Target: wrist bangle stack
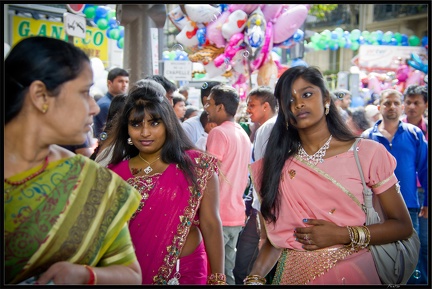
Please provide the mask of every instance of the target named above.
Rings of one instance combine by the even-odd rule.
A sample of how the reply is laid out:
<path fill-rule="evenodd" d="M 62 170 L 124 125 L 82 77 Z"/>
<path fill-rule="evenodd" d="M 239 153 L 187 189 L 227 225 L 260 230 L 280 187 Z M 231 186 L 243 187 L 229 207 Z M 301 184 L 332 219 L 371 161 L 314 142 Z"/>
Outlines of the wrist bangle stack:
<path fill-rule="evenodd" d="M 221 273 L 213 273 L 207 277 L 207 284 L 210 285 L 227 285 L 226 280 L 226 275 Z"/>
<path fill-rule="evenodd" d="M 245 286 L 246 285 L 265 285 L 266 283 L 266 278 L 263 277 L 259 275 L 248 275 L 243 281 Z"/>
<path fill-rule="evenodd" d="M 96 285 L 97 283 L 97 276 L 95 272 L 92 267 L 88 266 L 89 265 L 84 265 L 85 268 L 89 271 L 90 275 L 90 276 L 89 280 L 87 284 L 90 285 Z"/>
<path fill-rule="evenodd" d="M 347 226 L 351 243 L 346 246 L 351 247 L 351 250 L 355 251 L 366 248 L 369 244 L 371 235 L 369 229 L 365 226 Z"/>

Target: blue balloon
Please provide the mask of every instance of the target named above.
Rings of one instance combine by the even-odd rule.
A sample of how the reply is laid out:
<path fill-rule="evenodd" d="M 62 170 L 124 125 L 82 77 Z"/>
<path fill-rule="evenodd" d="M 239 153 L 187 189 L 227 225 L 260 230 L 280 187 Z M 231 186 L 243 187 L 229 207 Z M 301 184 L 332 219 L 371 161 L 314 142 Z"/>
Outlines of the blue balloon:
<path fill-rule="evenodd" d="M 302 41 L 304 37 L 304 33 L 301 29 L 297 29 L 297 30 L 292 37 L 293 37 L 293 40 L 298 43 L 298 42 Z"/>
<path fill-rule="evenodd" d="M 381 30 L 377 30 L 376 32 L 377 40 L 380 41 L 383 39 L 384 34 Z"/>
<path fill-rule="evenodd" d="M 206 27 L 202 27 L 204 28 L 199 28 L 196 33 L 197 38 L 198 40 L 198 44 L 199 46 L 203 46 L 205 44 L 206 40 Z"/>
<path fill-rule="evenodd" d="M 95 18 L 104 18 L 106 17 L 108 13 L 108 9 L 107 8 L 103 6 L 99 6 L 99 8 L 98 6 L 95 12 Z"/>
<path fill-rule="evenodd" d="M 389 44 L 395 46 L 397 46 L 399 44 L 396 38 L 392 37 L 394 38 L 391 38 L 391 40 Z"/>
<path fill-rule="evenodd" d="M 124 29 L 119 29 L 120 31 L 120 38 L 124 37 Z M 120 26 L 120 28 L 122 27 L 124 26 Z"/>
<path fill-rule="evenodd" d="M 334 39 L 335 40 L 339 38 L 339 35 L 334 31 L 332 32 L 331 33 L 331 39 Z"/>
<path fill-rule="evenodd" d="M 352 100 L 350 107 L 356 108 L 354 107 L 364 106 L 364 102 L 363 98 L 362 98 L 358 96 L 357 97 L 353 97 Z"/>
<path fill-rule="evenodd" d="M 308 67 L 309 66 L 305 61 L 300 58 L 295 58 L 297 59 L 293 59 L 291 65 L 291 67 L 300 66 L 304 66 Z"/>
<path fill-rule="evenodd" d="M 109 19 L 108 23 L 108 27 L 112 28 L 116 28 L 118 27 L 118 23 L 116 19 L 117 18 L 112 17 L 114 18 Z"/>
<path fill-rule="evenodd" d="M 110 38 L 110 34 L 109 36 L 111 30 L 114 28 L 108 27 L 106 31 L 106 35 L 109 39 Z"/>
<path fill-rule="evenodd" d="M 424 46 L 428 45 L 428 36 L 423 36 L 421 40 L 421 45 Z"/>
<path fill-rule="evenodd" d="M 408 42 L 408 36 L 406 34 L 402 34 L 401 37 L 401 42 Z"/>

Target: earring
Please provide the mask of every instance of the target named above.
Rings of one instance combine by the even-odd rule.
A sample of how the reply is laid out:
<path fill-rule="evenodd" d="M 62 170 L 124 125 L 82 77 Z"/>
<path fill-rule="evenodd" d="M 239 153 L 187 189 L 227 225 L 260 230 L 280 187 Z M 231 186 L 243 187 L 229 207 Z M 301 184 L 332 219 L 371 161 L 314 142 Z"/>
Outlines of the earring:
<path fill-rule="evenodd" d="M 289 127 L 289 122 L 287 120 L 286 122 L 286 127 L 287 131 Z"/>
<path fill-rule="evenodd" d="M 329 111 L 329 105 L 330 107 L 329 103 L 326 103 L 325 106 L 325 115 L 328 115 Z"/>
<path fill-rule="evenodd" d="M 127 142 L 129 145 L 133 145 L 133 143 L 130 137 L 129 139 L 128 137 Z"/>
<path fill-rule="evenodd" d="M 46 114 L 45 113 L 47 112 L 48 108 L 48 104 L 46 103 L 45 102 L 42 106 L 42 113 Z"/>

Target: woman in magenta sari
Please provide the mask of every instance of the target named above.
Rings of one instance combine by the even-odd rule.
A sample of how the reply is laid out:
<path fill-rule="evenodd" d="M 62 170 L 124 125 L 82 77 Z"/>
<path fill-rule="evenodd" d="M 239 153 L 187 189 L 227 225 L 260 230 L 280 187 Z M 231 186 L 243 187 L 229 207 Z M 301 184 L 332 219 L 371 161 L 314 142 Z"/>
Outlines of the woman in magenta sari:
<path fill-rule="evenodd" d="M 184 133 L 171 105 L 165 95 L 165 91 L 161 85 L 151 80 L 140 80 L 131 89 L 123 112 L 114 131 L 115 136 L 113 156 L 108 167 L 118 174 L 141 193 L 142 199 L 139 207 L 132 217 L 129 226 L 137 257 L 142 269 L 142 284 L 225 284 L 224 267 L 224 253 L 222 227 L 219 212 L 217 159 L 196 149 Z"/>

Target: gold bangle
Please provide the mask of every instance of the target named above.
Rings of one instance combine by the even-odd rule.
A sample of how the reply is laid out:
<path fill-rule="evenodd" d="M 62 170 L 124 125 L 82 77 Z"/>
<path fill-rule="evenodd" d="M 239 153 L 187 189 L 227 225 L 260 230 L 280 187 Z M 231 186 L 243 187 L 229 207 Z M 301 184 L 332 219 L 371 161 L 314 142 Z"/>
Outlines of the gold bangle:
<path fill-rule="evenodd" d="M 207 284 L 210 285 L 226 285 L 226 275 L 222 273 L 211 273 L 207 278 Z"/>
<path fill-rule="evenodd" d="M 266 284 L 266 278 L 263 277 L 259 275 L 248 275 L 243 281 L 245 286 L 246 285 L 262 285 Z"/>

